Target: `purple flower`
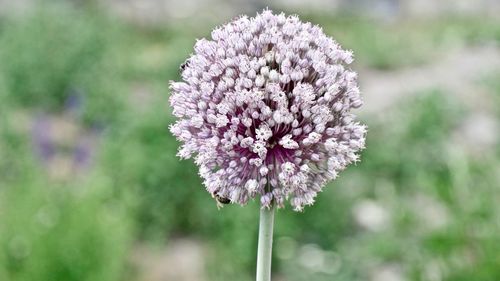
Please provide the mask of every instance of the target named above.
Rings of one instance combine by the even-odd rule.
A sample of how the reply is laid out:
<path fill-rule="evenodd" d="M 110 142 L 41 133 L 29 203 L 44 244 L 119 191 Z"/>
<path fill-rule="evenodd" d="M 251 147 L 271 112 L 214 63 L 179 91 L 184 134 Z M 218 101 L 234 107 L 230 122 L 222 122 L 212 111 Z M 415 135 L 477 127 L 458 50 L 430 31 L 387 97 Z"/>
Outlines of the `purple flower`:
<path fill-rule="evenodd" d="M 34 147 L 36 152 L 44 164 L 50 161 L 55 154 L 56 149 L 51 139 L 50 133 L 51 129 L 51 124 L 49 119 L 44 115 L 40 115 L 34 120 L 34 124 L 32 130 L 32 138 Z"/>
<path fill-rule="evenodd" d="M 355 117 L 349 109 L 361 107 L 362 101 L 357 83 L 357 74 L 346 67 L 353 61 L 352 52 L 343 50 L 332 38 L 326 36 L 320 27 L 301 22 L 297 16 L 274 15 L 271 11 L 265 10 L 254 18 L 243 16 L 214 30 L 211 35 L 212 40 L 199 39 L 194 48 L 194 53 L 182 67 L 182 82 L 171 82 L 170 87 L 172 93 L 170 100 L 174 115 L 180 119 L 169 128 L 177 139 L 183 143 L 178 153 L 181 158 L 187 159 L 194 155 L 206 188 L 214 198 L 227 198 L 233 203 L 246 204 L 249 199 L 260 196 L 262 206 L 267 207 L 274 202 L 281 208 L 288 199 L 295 210 L 302 210 L 303 206 L 312 204 L 316 195 L 328 181 L 335 179 L 339 171 L 359 159 L 358 152 L 364 148 L 366 127 L 354 121 Z"/>

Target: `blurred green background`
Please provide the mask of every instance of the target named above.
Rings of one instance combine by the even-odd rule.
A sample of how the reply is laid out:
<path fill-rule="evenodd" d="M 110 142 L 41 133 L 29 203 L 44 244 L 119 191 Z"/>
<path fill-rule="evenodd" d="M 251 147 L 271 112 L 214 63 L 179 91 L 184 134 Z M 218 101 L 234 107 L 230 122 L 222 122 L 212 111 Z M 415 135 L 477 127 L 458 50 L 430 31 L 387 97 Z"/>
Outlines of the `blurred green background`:
<path fill-rule="evenodd" d="M 259 205 L 217 207 L 202 186 L 193 161 L 180 161 L 175 155 L 178 144 L 166 129 L 173 120 L 168 105 L 168 80 L 179 79 L 179 66 L 191 52 L 195 39 L 208 36 L 212 28 L 243 12 L 253 14 L 267 5 L 261 2 L 223 1 L 202 13 L 196 1 L 177 11 L 173 1 L 156 1 L 167 5 L 155 7 L 155 0 L 135 6 L 136 1 L 20 1 L 20 7 L 0 0 L 0 281 L 75 281 L 254 280 Z M 370 2 L 358 1 L 353 6 L 339 5 L 333 9 L 301 8 L 280 4 L 274 10 L 284 10 L 323 26 L 325 31 L 357 56 L 353 68 L 358 71 L 366 105 L 357 114 L 369 127 L 367 146 L 358 165 L 350 167 L 318 197 L 315 205 L 298 214 L 287 208 L 276 213 L 273 261 L 274 280 L 467 281 L 500 281 L 500 19 L 488 15 L 488 8 L 470 13 L 413 14 L 401 4 L 412 1 L 385 1 L 394 8 L 371 11 Z"/>

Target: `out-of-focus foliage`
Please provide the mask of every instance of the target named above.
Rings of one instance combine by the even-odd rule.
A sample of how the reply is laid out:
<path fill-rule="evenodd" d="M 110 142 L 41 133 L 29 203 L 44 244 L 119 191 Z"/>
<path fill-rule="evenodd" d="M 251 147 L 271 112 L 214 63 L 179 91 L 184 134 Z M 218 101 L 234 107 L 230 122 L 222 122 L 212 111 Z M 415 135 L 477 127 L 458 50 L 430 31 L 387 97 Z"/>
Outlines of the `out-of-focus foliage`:
<path fill-rule="evenodd" d="M 0 220 L 3 224 L 0 228 L 0 280 L 97 280 L 101 281 L 118 280 L 125 270 L 125 259 L 132 241 L 133 223 L 122 202 L 113 197 L 109 186 L 104 178 L 96 175 L 79 182 L 53 182 L 48 179 L 33 152 L 31 144 L 23 131 L 21 114 L 3 111 L 0 129 L 0 176 Z"/>
<path fill-rule="evenodd" d="M 129 219 L 119 203 L 115 203 L 102 194 L 106 189 L 99 186 L 52 186 L 33 180 L 24 180 L 15 185 L 10 185 L 6 190 L 2 190 L 1 210 L 0 217 L 3 226 L 0 232 L 0 248 L 2 249 L 0 257 L 0 279 L 7 280 L 96 280 L 102 281 L 116 280 L 123 275 L 125 258 L 130 242 Z"/>
<path fill-rule="evenodd" d="M 206 280 L 253 280 L 259 207 L 254 202 L 245 207 L 227 206 L 219 210 L 203 188 L 192 161 L 181 161 L 175 156 L 178 144 L 166 129 L 172 120 L 168 107 L 167 80 L 178 78 L 178 67 L 191 51 L 196 37 L 208 36 L 210 23 L 193 29 L 151 28 L 132 26 L 113 19 L 91 7 L 57 3 L 20 16 L 1 19 L 0 28 L 0 280 L 93 280 L 102 281 L 137 280 L 128 258 L 135 255 L 133 244 L 154 242 L 161 249 L 177 237 L 189 237 L 203 242 L 207 249 Z M 500 238 L 498 174 L 500 151 L 476 155 L 455 144 L 456 132 L 470 112 L 466 103 L 438 88 L 400 102 L 382 113 L 363 116 L 369 127 L 367 148 L 359 164 L 348 169 L 319 196 L 316 205 L 299 214 L 287 209 L 277 211 L 273 268 L 276 274 L 287 280 L 371 280 L 376 272 L 406 276 L 406 280 L 495 281 L 500 279 Z M 377 23 L 366 19 L 310 15 L 308 19 L 320 24 L 344 46 L 354 50 L 359 68 L 393 71 L 399 68 L 431 62 L 440 53 L 456 46 L 500 41 L 499 23 L 480 19 L 447 19 L 436 22 Z M 494 74 L 479 83 L 497 93 L 500 87 Z M 368 211 L 371 216 L 361 226 L 358 217 Z M 498 94 L 491 99 L 499 101 Z"/>
<path fill-rule="evenodd" d="M 27 12 L 23 17 L 15 16 L 6 18 L 2 25 L 0 41 L 0 57 L 9 101 L 25 106 L 55 110 L 60 110 L 71 95 L 79 94 L 83 96 L 86 106 L 84 114 L 88 121 L 110 122 L 121 104 L 122 94 L 117 78 L 118 63 L 116 59 L 121 34 L 119 28 L 104 17 L 98 14 L 96 10 L 89 8 L 75 9 L 68 5 L 40 4 L 39 8 Z"/>
<path fill-rule="evenodd" d="M 401 67 L 432 62 L 437 52 L 455 48 L 470 44 L 479 44 L 495 42 L 500 42 L 500 27 L 497 21 L 487 18 L 480 21 L 476 18 L 446 18 L 441 21 L 418 22 L 412 21 L 391 22 L 381 23 L 369 18 L 347 16 L 315 15 L 310 15 L 306 18 L 320 25 L 339 42 L 345 47 L 353 50 L 356 58 L 364 64 L 377 69 L 386 70 L 391 70 Z"/>

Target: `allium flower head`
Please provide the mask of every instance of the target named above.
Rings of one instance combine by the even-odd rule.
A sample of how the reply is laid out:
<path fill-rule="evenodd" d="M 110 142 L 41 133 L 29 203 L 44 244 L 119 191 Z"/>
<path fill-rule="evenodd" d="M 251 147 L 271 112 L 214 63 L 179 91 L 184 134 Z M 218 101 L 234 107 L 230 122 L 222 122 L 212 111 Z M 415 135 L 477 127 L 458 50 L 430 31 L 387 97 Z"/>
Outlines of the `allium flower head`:
<path fill-rule="evenodd" d="M 195 44 L 194 53 L 182 67 L 182 82 L 171 82 L 170 88 L 172 93 L 170 100 L 174 115 L 180 119 L 170 127 L 171 131 L 183 144 L 178 153 L 181 158 L 187 159 L 194 155 L 206 188 L 214 198 L 225 198 L 233 203 L 246 204 L 250 198 L 260 197 L 262 207 L 269 207 L 273 201 L 281 208 L 288 199 L 295 210 L 302 210 L 303 206 L 312 204 L 316 195 L 328 181 L 335 179 L 338 173 L 348 165 L 358 160 L 358 152 L 364 148 L 366 127 L 354 121 L 355 117 L 349 109 L 361 107 L 362 101 L 357 83 L 357 74 L 346 67 L 353 61 L 352 52 L 343 50 L 332 38 L 325 35 L 320 27 L 300 21 L 297 16 L 276 15 L 267 9 L 253 19 L 243 16 L 212 31 L 211 40 L 201 39 Z"/>

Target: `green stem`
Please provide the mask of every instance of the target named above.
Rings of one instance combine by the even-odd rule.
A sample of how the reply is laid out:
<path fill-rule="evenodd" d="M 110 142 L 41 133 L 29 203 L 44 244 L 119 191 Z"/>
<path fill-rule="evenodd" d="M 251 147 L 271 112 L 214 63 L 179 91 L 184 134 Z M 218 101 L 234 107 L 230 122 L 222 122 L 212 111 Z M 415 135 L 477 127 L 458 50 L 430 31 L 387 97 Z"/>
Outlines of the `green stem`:
<path fill-rule="evenodd" d="M 257 266 L 256 281 L 271 281 L 271 268 L 272 248 L 273 236 L 274 214 L 274 204 L 272 204 L 270 208 L 261 208 L 260 213 L 259 235 L 258 240 Z"/>

